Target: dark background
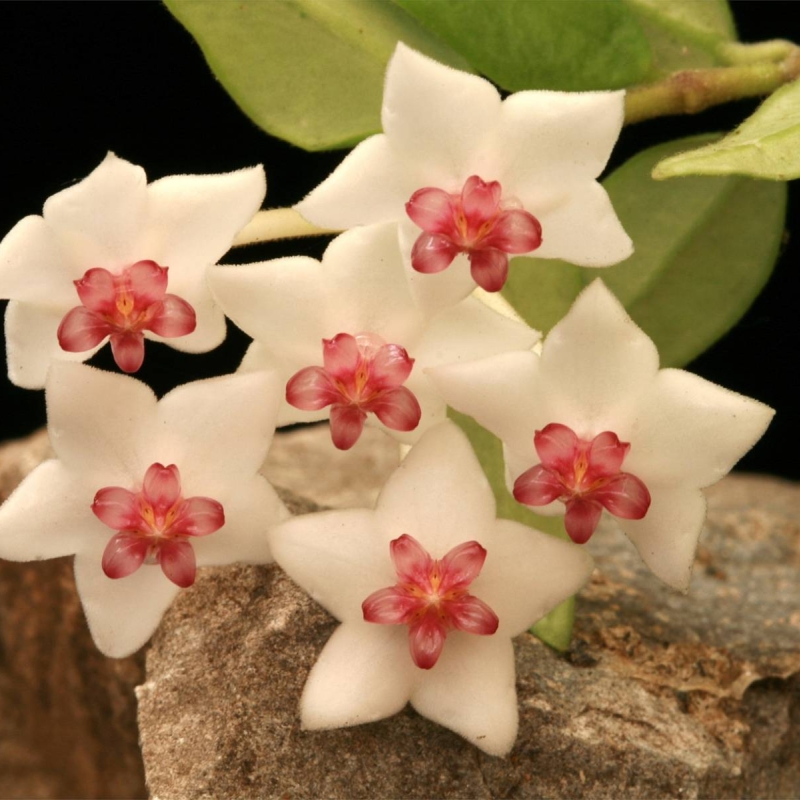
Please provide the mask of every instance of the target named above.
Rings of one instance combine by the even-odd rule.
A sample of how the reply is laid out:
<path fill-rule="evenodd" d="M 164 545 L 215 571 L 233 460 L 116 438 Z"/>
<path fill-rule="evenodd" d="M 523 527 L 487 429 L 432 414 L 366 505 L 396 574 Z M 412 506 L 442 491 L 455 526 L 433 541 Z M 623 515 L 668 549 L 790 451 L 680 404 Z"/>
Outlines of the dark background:
<path fill-rule="evenodd" d="M 268 173 L 268 207 L 292 205 L 329 174 L 344 153 L 309 154 L 265 135 L 244 116 L 215 81 L 192 39 L 159 2 L 7 2 L 0 3 L 0 142 L 0 237 L 26 214 L 39 214 L 45 198 L 89 174 L 109 150 L 145 168 L 151 180 L 170 174 L 223 172 L 262 162 Z M 688 368 L 701 376 L 772 405 L 779 412 L 766 436 L 741 463 L 741 468 L 800 478 L 800 390 L 796 378 L 800 330 L 797 306 L 800 239 L 800 183 L 791 185 L 787 242 L 770 283 L 742 321 L 727 336 Z M 144 367 L 137 375 L 161 393 L 188 380 L 233 371 L 243 353 L 248 340 L 234 328 L 223 347 L 207 355 L 189 356 L 149 342 Z M 756 108 L 757 101 L 743 101 L 690 118 L 659 120 L 625 129 L 613 157 L 612 168 L 650 144 L 698 132 L 731 129 Z M 43 393 L 14 388 L 3 374 L 0 378 L 0 440 L 25 435 L 45 422 Z M 757 0 L 732 3 L 742 41 L 756 41 L 780 36 L 800 40 L 800 30 L 787 30 L 787 4 Z M 322 242 L 300 242 L 251 248 L 225 260 L 253 261 L 293 253 L 321 254 Z M 111 369 L 110 349 L 106 347 L 90 362 Z"/>

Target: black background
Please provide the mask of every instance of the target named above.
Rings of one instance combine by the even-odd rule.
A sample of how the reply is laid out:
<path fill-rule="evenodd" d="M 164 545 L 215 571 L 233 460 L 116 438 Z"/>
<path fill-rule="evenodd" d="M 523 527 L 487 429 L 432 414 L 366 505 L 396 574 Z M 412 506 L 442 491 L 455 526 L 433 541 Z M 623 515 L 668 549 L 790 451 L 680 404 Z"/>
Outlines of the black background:
<path fill-rule="evenodd" d="M 151 180 L 170 174 L 223 172 L 263 162 L 268 175 L 268 207 L 292 205 L 331 172 L 344 153 L 308 154 L 262 133 L 239 110 L 214 79 L 192 39 L 159 2 L 1 2 L 0 7 L 0 237 L 25 215 L 40 213 L 44 199 L 94 170 L 109 150 L 145 168 Z M 800 478 L 800 390 L 796 378 L 800 329 L 797 306 L 800 247 L 800 191 L 797 183 L 791 185 L 787 242 L 770 283 L 742 321 L 727 336 L 688 368 L 701 376 L 773 405 L 779 413 L 762 442 L 739 463 L 741 468 Z M 223 347 L 207 355 L 189 356 L 150 342 L 140 377 L 161 393 L 188 380 L 233 371 L 244 351 L 247 338 L 234 329 Z M 757 107 L 757 101 L 743 101 L 690 118 L 654 121 L 625 129 L 610 166 L 615 167 L 646 146 L 700 131 L 729 130 Z M 45 423 L 43 393 L 14 388 L 3 375 L 0 379 L 0 440 L 23 435 Z M 786 30 L 787 4 L 756 0 L 732 3 L 738 29 L 744 42 L 784 36 L 800 41 L 800 30 Z M 320 255 L 323 242 L 293 242 L 287 247 L 273 245 L 238 251 L 238 261 L 251 261 L 299 252 Z M 111 369 L 110 350 L 106 347 L 90 362 Z"/>

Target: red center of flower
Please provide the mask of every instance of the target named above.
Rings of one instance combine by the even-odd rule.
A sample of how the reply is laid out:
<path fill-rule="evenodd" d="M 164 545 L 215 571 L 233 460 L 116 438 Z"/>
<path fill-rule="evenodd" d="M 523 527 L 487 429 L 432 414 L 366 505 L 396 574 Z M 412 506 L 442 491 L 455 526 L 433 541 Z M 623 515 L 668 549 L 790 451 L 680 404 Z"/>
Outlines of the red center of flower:
<path fill-rule="evenodd" d="M 393 430 L 408 431 L 416 429 L 421 417 L 421 409 L 413 393 L 402 385 L 409 376 L 414 362 L 402 346 L 385 343 L 381 337 L 371 333 L 353 335 L 341 333 L 329 340 L 323 339 L 323 367 L 313 366 L 300 370 L 287 382 L 286 397 L 288 404 L 303 410 L 315 411 L 331 405 L 331 432 L 334 446 L 345 451 L 354 445 L 360 436 L 368 412 L 374 413 L 385 426 Z"/>
<path fill-rule="evenodd" d="M 176 295 L 166 294 L 168 268 L 159 266 L 156 262 L 144 260 L 125 268 L 117 276 L 102 268 L 90 268 L 80 280 L 74 282 L 82 305 L 72 308 L 61 321 L 57 334 L 60 346 L 67 352 L 82 352 L 94 348 L 109 336 L 114 359 L 120 369 L 128 373 L 136 372 L 141 366 L 144 356 L 144 331 L 148 330 L 165 338 L 180 337 L 193 332 L 196 326 L 195 312 L 191 305 Z"/>
<path fill-rule="evenodd" d="M 508 272 L 508 254 L 519 254 L 533 251 L 542 244 L 542 227 L 533 215 L 509 202 L 502 203 L 502 187 L 498 181 L 486 182 L 474 175 L 468 178 L 460 194 L 451 194 L 439 188 L 425 188 L 417 190 L 404 207 L 412 221 L 424 231 L 417 239 L 412 249 L 411 258 L 413 269 L 423 273 L 437 273 L 447 268 L 459 253 L 466 253 L 469 259 L 472 278 L 483 289 L 490 292 L 500 291 L 506 281 Z"/>
<path fill-rule="evenodd" d="M 603 508 L 615 516 L 626 519 L 642 519 L 648 511 L 651 500 L 648 489 L 640 479 L 629 473 L 621 472 L 621 466 L 630 448 L 630 444 L 621 442 L 615 433 L 608 431 L 602 432 L 590 441 L 579 439 L 571 429 L 562 424 L 552 423 L 534 434 L 534 444 L 541 463 L 522 473 L 515 482 L 513 492 L 515 499 L 528 506 L 543 506 L 558 499 L 566 504 L 565 526 L 567 533 L 574 542 L 581 544 L 586 542 L 596 530 Z"/>
<path fill-rule="evenodd" d="M 214 533 L 225 524 L 224 511 L 221 503 L 206 497 L 182 498 L 180 476 L 177 466 L 153 463 L 146 472 L 141 490 L 135 493 L 120 487 L 105 487 L 96 493 L 91 510 L 104 524 L 118 531 L 110 540 L 103 554 L 102 567 L 105 574 L 112 579 L 122 578 L 135 572 L 143 563 L 160 565 L 166 577 L 181 588 L 191 586 L 195 579 L 196 567 L 194 551 L 188 537 L 204 536 Z"/>
<path fill-rule="evenodd" d="M 433 559 L 423 547 L 410 535 L 404 534 L 390 543 L 390 552 L 396 571 L 398 582 L 395 586 L 377 590 L 362 602 L 363 619 L 373 623 L 409 626 L 409 647 L 414 664 L 423 669 L 430 669 L 438 662 L 448 632 L 453 629 L 481 635 L 490 635 L 496 632 L 499 622 L 497 615 L 483 602 L 469 593 L 470 584 L 479 576 L 487 554 L 486 550 L 475 541 L 467 542 L 452 548 L 441 560 Z"/>

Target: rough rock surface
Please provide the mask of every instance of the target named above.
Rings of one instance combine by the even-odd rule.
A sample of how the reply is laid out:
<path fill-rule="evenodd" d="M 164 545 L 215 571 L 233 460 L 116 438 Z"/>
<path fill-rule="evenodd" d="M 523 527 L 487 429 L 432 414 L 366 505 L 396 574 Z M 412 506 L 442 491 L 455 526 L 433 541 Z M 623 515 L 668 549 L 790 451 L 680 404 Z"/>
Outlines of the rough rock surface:
<path fill-rule="evenodd" d="M 0 798 L 145 798 L 144 772 L 138 742 L 134 687 L 144 680 L 144 652 L 127 659 L 114 660 L 104 657 L 93 645 L 75 588 L 71 557 L 36 563 L 13 563 L 0 561 Z M 45 431 L 26 439 L 0 446 L 0 500 L 4 500 L 21 479 L 44 459 L 51 456 Z"/>
<path fill-rule="evenodd" d="M 300 732 L 296 706 L 307 672 L 336 624 L 274 566 L 207 570 L 169 611 L 147 654 L 147 674 L 142 676 L 142 655 L 118 661 L 103 658 L 92 646 L 74 590 L 69 559 L 33 564 L 0 564 L 0 797 L 144 797 L 132 686 L 139 683 L 139 726 L 149 789 L 160 800 L 192 798 L 408 798 L 800 797 L 800 487 L 772 479 L 734 476 L 710 491 L 710 513 L 688 598 L 674 593 L 651 578 L 626 540 L 603 534 L 593 546 L 600 568 L 580 601 L 573 650 L 561 657 L 526 635 L 516 641 L 521 728 L 518 743 L 507 760 L 487 756 L 409 709 L 389 720 L 344 731 Z M 265 470 L 272 480 L 326 505 L 369 504 L 397 460 L 397 450 L 371 431 L 364 446 L 328 459 L 325 428 L 299 431 L 278 438 Z M 47 454 L 46 438 L 41 435 L 0 447 L 0 499 Z"/>
<path fill-rule="evenodd" d="M 147 681 L 138 689 L 140 730 L 148 784 L 157 798 L 512 798 L 800 797 L 800 487 L 768 478 L 730 477 L 710 492 L 710 512 L 690 594 L 684 598 L 658 583 L 644 568 L 627 540 L 606 533 L 593 545 L 600 569 L 580 600 L 573 649 L 561 657 L 526 634 L 516 641 L 521 727 L 517 744 L 508 759 L 491 758 L 408 709 L 388 720 L 347 730 L 303 733 L 298 726 L 297 703 L 307 672 L 337 624 L 274 566 L 210 570 L 169 611 L 147 655 Z M 365 479 L 378 479 L 374 468 Z"/>

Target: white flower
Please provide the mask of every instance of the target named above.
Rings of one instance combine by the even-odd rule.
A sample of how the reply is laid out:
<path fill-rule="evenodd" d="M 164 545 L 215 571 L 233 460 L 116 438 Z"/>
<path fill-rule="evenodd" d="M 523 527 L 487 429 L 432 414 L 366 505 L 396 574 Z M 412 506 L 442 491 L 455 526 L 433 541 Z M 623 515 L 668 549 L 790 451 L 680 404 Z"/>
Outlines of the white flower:
<path fill-rule="evenodd" d="M 559 258 L 584 266 L 607 266 L 629 257 L 633 245 L 619 223 L 604 189 L 596 181 L 606 164 L 623 122 L 624 92 L 567 93 L 551 91 L 522 91 L 504 100 L 488 81 L 434 62 L 400 43 L 388 65 L 382 112 L 383 132 L 360 143 L 327 180 L 295 207 L 316 226 L 338 229 L 393 220 L 400 222 L 400 241 L 413 283 L 423 302 L 437 308 L 466 296 L 476 283 L 493 292 L 504 284 L 509 254 L 529 253 L 542 258 Z M 457 265 L 436 277 L 422 274 L 444 270 L 455 259 Z"/>
<path fill-rule="evenodd" d="M 582 549 L 511 521 L 496 520 L 494 497 L 465 436 L 449 421 L 427 432 L 384 486 L 375 510 L 331 511 L 298 517 L 271 530 L 270 541 L 276 560 L 298 584 L 342 623 L 325 647 L 310 674 L 301 699 L 301 719 L 305 729 L 326 729 L 361 724 L 391 716 L 410 702 L 419 713 L 456 732 L 490 754 L 503 755 L 514 745 L 518 723 L 512 639 L 581 587 L 592 571 L 592 560 Z"/>
<path fill-rule="evenodd" d="M 85 180 L 48 198 L 41 216 L 32 215 L 21 220 L 0 243 L 0 297 L 11 299 L 5 316 L 9 379 L 24 388 L 42 388 L 50 360 L 86 360 L 109 337 L 117 365 L 126 372 L 136 372 L 144 359 L 144 338 L 162 341 L 184 352 L 205 352 L 219 345 L 226 335 L 224 316 L 214 305 L 205 283 L 205 270 L 230 248 L 233 237 L 256 213 L 265 195 L 265 179 L 262 166 L 222 175 L 187 175 L 167 177 L 148 185 L 144 170 L 110 154 Z"/>
<path fill-rule="evenodd" d="M 343 450 L 353 446 L 367 420 L 404 442 L 415 442 L 424 431 L 445 418 L 446 407 L 437 390 L 424 373 L 426 367 L 464 361 L 514 349 L 528 350 L 539 336 L 527 326 L 496 313 L 473 297 L 431 319 L 421 311 L 411 295 L 396 244 L 396 225 L 389 223 L 350 231 L 334 239 L 320 262 L 307 257 L 291 257 L 252 265 L 216 267 L 209 270 L 209 285 L 222 310 L 255 341 L 240 368 L 247 370 L 275 368 L 282 377 L 287 397 L 279 415 L 279 425 L 330 418 L 334 443 Z"/>
<path fill-rule="evenodd" d="M 179 590 L 194 581 L 195 566 L 271 562 L 266 529 L 288 515 L 273 489 L 258 472 L 271 441 L 277 404 L 267 400 L 274 377 L 266 373 L 222 377 L 180 386 L 159 401 L 147 386 L 129 377 L 106 373 L 81 364 L 53 365 L 46 386 L 50 441 L 57 456 L 34 470 L 0 508 L 0 557 L 19 562 L 74 554 L 77 586 L 94 640 L 104 654 L 122 658 L 146 643 Z"/>
<path fill-rule="evenodd" d="M 683 370 L 659 368 L 658 353 L 652 341 L 638 328 L 600 279 L 583 291 L 565 317 L 552 329 L 543 344 L 541 355 L 511 353 L 462 366 L 442 367 L 431 374 L 450 405 L 471 416 L 503 441 L 509 487 L 519 500 L 548 515 L 565 514 L 568 533 L 577 541 L 586 541 L 593 532 L 604 509 L 614 516 L 618 525 L 633 542 L 647 565 L 662 580 L 680 591 L 688 590 L 694 556 L 707 509 L 702 489 L 721 479 L 763 434 L 774 412 L 763 404 L 717 386 Z"/>

